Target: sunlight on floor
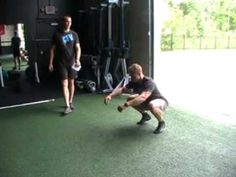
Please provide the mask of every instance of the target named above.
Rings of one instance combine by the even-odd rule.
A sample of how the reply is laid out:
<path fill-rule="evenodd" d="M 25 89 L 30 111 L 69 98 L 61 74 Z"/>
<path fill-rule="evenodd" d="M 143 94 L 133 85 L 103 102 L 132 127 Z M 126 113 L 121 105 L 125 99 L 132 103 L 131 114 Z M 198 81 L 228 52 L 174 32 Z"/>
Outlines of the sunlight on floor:
<path fill-rule="evenodd" d="M 161 91 L 169 100 L 171 104 L 190 110 L 222 123 L 231 124 L 236 125 L 236 110 L 233 105 L 236 105 L 236 86 L 234 83 L 234 76 L 236 75 L 236 71 L 234 68 L 236 65 L 236 61 L 233 56 L 236 56 L 236 50 L 202 50 L 200 51 L 179 51 L 161 52 L 156 59 L 155 74 L 155 79 Z"/>

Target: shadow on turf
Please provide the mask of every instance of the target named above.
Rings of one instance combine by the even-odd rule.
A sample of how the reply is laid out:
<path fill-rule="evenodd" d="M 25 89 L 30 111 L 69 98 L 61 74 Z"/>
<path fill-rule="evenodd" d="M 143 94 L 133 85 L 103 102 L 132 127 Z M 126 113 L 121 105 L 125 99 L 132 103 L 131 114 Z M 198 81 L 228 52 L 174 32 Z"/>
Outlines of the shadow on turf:
<path fill-rule="evenodd" d="M 124 139 L 124 138 L 129 139 L 137 139 L 144 138 L 144 137 L 152 135 L 153 133 L 152 134 L 153 128 L 150 126 L 149 126 L 146 124 L 140 126 L 135 123 L 136 124 L 131 125 L 128 125 L 124 127 L 120 127 L 116 129 L 114 129 L 113 133 L 115 137 L 121 138 Z"/>

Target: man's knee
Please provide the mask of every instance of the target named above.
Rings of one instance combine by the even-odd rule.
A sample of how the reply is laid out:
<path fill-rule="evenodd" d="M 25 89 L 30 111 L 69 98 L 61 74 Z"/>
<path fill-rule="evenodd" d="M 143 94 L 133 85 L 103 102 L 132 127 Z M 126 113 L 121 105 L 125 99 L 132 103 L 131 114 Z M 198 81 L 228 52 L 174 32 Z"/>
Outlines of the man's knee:
<path fill-rule="evenodd" d="M 158 107 L 155 106 L 151 103 L 149 103 L 147 107 L 149 111 L 150 110 L 152 112 Z"/>
<path fill-rule="evenodd" d="M 134 97 L 129 97 L 125 100 L 129 101 L 134 99 Z"/>
<path fill-rule="evenodd" d="M 162 106 L 158 106 L 154 104 L 150 103 L 148 105 L 148 110 L 150 110 L 152 112 L 164 112 L 164 109 L 163 111 Z"/>
<path fill-rule="evenodd" d="M 165 101 L 161 99 L 154 99 L 156 100 L 152 100 L 148 105 L 150 110 L 159 109 L 164 112 L 166 110 L 167 106 L 167 105 L 166 101 Z"/>
<path fill-rule="evenodd" d="M 132 100 L 138 96 L 140 95 L 138 94 L 133 94 L 131 95 L 127 98 L 127 102 L 128 101 Z"/>

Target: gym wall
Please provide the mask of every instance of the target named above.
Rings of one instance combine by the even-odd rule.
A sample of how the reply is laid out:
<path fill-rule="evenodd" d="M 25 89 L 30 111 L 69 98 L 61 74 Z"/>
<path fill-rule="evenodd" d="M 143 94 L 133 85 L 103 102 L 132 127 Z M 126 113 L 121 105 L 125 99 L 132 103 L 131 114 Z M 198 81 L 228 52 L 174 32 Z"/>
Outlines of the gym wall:
<path fill-rule="evenodd" d="M 152 76 L 153 64 L 153 57 L 152 45 L 149 40 L 151 40 L 152 29 L 148 29 L 151 28 L 151 27 L 149 19 L 149 12 L 149 1 L 152 2 L 152 0 L 130 0 L 130 3 L 128 11 L 127 19 L 126 24 L 127 22 L 127 35 L 130 41 L 130 45 L 131 49 L 130 48 L 131 56 L 130 63 L 137 62 L 143 66 L 144 73 L 147 75 Z M 149 33 L 150 30 L 150 35 Z"/>
<path fill-rule="evenodd" d="M 31 62 L 37 60 L 44 65 L 48 60 L 48 50 L 50 43 L 51 36 L 55 28 L 54 24 L 59 16 L 66 14 L 72 15 L 73 21 L 73 27 L 77 28 L 76 23 L 78 19 L 78 10 L 83 9 L 87 9 L 92 6 L 96 6 L 103 2 L 102 0 L 59 0 L 55 1 L 45 0 L 26 0 L 22 1 L 8 0 L 1 0 L 0 3 L 0 24 L 12 24 L 21 23 L 25 24 L 26 34 L 26 48 L 28 49 Z M 145 74 L 150 75 L 152 69 L 150 64 L 151 62 L 150 54 L 149 37 L 148 33 L 149 31 L 149 14 L 148 5 L 149 1 L 137 0 L 129 0 L 130 4 L 128 5 L 125 20 L 126 35 L 126 39 L 130 41 L 130 59 L 126 61 L 129 65 L 129 63 L 137 62 L 143 65 L 144 70 Z M 48 14 L 45 12 L 48 5 L 53 5 L 55 8 L 55 13 L 51 14 Z M 116 20 L 115 26 L 117 26 L 118 21 Z M 78 29 L 82 27 L 81 25 Z"/>

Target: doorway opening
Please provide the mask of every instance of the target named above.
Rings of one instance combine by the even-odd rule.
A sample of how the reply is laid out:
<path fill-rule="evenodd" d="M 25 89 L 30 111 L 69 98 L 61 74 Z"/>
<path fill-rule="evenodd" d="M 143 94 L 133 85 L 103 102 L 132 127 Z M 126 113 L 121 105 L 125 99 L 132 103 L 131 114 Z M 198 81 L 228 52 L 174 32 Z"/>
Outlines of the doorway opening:
<path fill-rule="evenodd" d="M 236 112 L 234 108 L 236 97 L 235 91 L 236 87 L 233 83 L 233 78 L 236 74 L 236 72 L 233 67 L 236 63 L 234 57 L 236 54 L 236 49 L 221 48 L 213 49 L 215 48 L 199 49 L 188 48 L 165 50 L 161 50 L 161 45 L 163 30 L 163 25 L 166 20 L 173 20 L 171 16 L 169 7 L 165 0 L 161 1 L 154 1 L 154 59 L 154 78 L 164 96 L 166 96 L 172 105 L 194 112 L 224 123 L 236 124 Z M 203 39 L 198 45 L 198 46 L 207 40 Z M 184 0 L 176 2 L 177 3 L 185 2 Z M 166 28 L 164 32 L 169 32 Z"/>
<path fill-rule="evenodd" d="M 8 71 L 13 69 L 13 63 L 14 59 L 13 58 L 12 39 L 14 36 L 16 32 L 20 39 L 20 45 L 19 47 L 20 51 L 21 63 L 22 67 L 27 66 L 28 60 L 28 53 L 26 48 L 25 31 L 25 25 L 21 23 L 16 23 L 18 24 L 4 25 L 3 24 L 4 29 L 4 33 L 1 36 L 0 41 L 1 45 L 0 62 L 2 66 L 2 69 Z"/>

